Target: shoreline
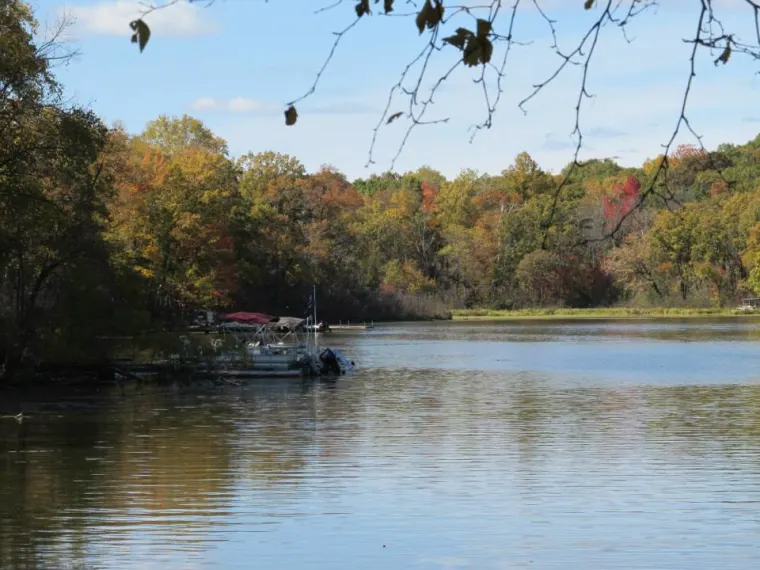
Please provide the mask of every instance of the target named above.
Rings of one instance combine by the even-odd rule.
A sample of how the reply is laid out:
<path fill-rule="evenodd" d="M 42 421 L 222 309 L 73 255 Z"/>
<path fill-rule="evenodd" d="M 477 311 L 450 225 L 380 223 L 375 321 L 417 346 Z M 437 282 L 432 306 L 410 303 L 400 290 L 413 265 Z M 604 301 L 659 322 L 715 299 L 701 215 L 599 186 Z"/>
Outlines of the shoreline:
<path fill-rule="evenodd" d="M 599 308 L 597 309 L 541 309 L 495 310 L 476 309 L 468 310 L 455 310 L 451 312 L 453 321 L 498 321 L 521 320 L 636 320 L 734 318 L 746 319 L 760 318 L 760 311 L 755 312 L 732 309 L 692 309 L 670 308 L 644 309 L 612 308 Z"/>

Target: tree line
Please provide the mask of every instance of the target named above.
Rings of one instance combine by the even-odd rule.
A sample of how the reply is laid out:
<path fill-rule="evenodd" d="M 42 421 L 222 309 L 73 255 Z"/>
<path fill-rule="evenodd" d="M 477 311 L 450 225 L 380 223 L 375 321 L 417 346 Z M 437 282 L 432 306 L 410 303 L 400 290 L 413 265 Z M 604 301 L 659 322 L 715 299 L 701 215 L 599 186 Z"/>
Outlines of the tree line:
<path fill-rule="evenodd" d="M 194 117 L 159 117 L 138 134 L 128 134 L 120 125 L 108 126 L 91 111 L 66 104 L 51 67 L 59 56 L 55 43 L 35 44 L 33 14 L 26 3 L 14 0 L 0 8 L 0 278 L 0 376 L 11 374 L 20 364 L 54 354 L 87 351 L 93 337 L 109 334 L 132 334 L 175 326 L 196 309 L 241 309 L 305 317 L 313 284 L 317 286 L 320 315 L 329 320 L 443 317 L 453 308 L 589 307 L 622 304 L 676 306 L 731 306 L 743 295 L 760 294 L 760 137 L 744 145 L 724 144 L 712 152 L 684 145 L 667 157 L 667 170 L 658 177 L 652 197 L 638 208 L 638 201 L 665 157 L 660 156 L 632 169 L 605 158 L 574 168 L 558 199 L 555 190 L 568 170 L 555 174 L 545 171 L 525 152 L 498 175 L 465 170 L 451 180 L 427 166 L 405 174 L 390 172 L 352 181 L 330 165 L 310 174 L 296 157 L 269 151 L 232 157 L 225 142 Z"/>

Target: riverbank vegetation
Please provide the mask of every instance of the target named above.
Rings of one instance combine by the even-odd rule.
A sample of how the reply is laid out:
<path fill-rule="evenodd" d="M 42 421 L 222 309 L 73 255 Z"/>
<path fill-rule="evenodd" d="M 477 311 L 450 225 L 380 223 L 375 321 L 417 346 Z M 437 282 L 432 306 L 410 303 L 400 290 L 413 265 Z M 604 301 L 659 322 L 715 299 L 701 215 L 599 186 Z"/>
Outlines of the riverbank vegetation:
<path fill-rule="evenodd" d="M 328 320 L 446 317 L 452 309 L 483 307 L 495 310 L 626 305 L 630 307 L 735 308 L 738 297 L 760 293 L 760 137 L 744 145 L 725 144 L 710 152 L 683 145 L 668 157 L 668 169 L 642 207 L 634 207 L 664 158 L 659 156 L 638 167 L 624 167 L 611 160 L 594 160 L 575 170 L 556 201 L 556 188 L 564 173 L 548 173 L 524 152 L 500 173 L 490 175 L 467 170 L 450 180 L 428 166 L 404 174 L 386 173 L 352 181 L 328 165 L 310 174 L 296 157 L 267 151 L 233 158 L 225 142 L 194 117 L 159 117 L 135 135 L 118 125 L 107 126 L 91 111 L 68 104 L 53 74 L 53 64 L 68 57 L 55 41 L 35 41 L 33 16 L 27 4 L 15 0 L 0 7 L 0 274 L 0 377 L 47 354 L 87 352 L 94 338 L 113 333 L 128 335 L 172 328 L 195 309 L 243 309 L 305 317 L 312 285 L 317 285 L 320 315 Z"/>
<path fill-rule="evenodd" d="M 452 319 L 457 320 L 519 320 L 542 319 L 580 320 L 587 319 L 670 319 L 736 317 L 756 318 L 760 317 L 760 312 L 746 311 L 735 308 L 666 308 L 650 307 L 646 308 L 630 307 L 596 307 L 594 308 L 537 308 L 506 310 L 480 309 L 460 309 L 452 311 Z"/>

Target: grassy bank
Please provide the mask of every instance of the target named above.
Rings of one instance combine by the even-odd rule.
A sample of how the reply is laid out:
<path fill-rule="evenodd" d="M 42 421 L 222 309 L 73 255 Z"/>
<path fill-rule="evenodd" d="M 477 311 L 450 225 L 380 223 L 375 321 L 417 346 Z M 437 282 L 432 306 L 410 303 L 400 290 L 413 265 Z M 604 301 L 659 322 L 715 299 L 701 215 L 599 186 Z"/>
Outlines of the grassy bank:
<path fill-rule="evenodd" d="M 610 307 L 606 308 L 575 309 L 559 308 L 508 310 L 471 309 L 452 311 L 453 320 L 506 320 L 529 319 L 619 319 L 690 318 L 733 317 L 760 318 L 760 311 L 748 312 L 725 308 L 643 308 Z"/>

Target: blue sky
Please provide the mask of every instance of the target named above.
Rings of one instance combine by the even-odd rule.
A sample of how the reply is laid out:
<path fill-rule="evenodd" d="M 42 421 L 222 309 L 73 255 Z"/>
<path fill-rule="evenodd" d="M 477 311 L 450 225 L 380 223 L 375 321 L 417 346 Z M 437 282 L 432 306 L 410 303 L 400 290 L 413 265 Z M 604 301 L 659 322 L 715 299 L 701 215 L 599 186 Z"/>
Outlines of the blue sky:
<path fill-rule="evenodd" d="M 403 118 L 379 131 L 374 165 L 366 166 L 372 131 L 403 68 L 428 40 L 418 35 L 412 18 L 375 16 L 364 19 L 344 37 L 315 94 L 298 105 L 299 119 L 295 127 L 284 126 L 283 105 L 307 91 L 332 45 L 334 34 L 355 18 L 352 0 L 315 15 L 315 11 L 335 0 L 218 0 L 208 7 L 180 2 L 146 17 L 154 32 L 144 54 L 129 42 L 129 22 L 142 5 L 130 0 L 37 0 L 32 2 L 41 23 L 52 23 L 64 12 L 76 20 L 67 34 L 81 55 L 57 73 L 72 98 L 95 109 L 108 123 L 120 119 L 132 133 L 160 114 L 194 114 L 228 142 L 232 155 L 269 150 L 294 154 L 311 170 L 330 163 L 353 178 L 388 169 L 408 125 Z M 413 132 L 394 169 L 407 170 L 426 164 L 452 177 L 465 167 L 495 174 L 510 165 L 518 152 L 527 151 L 545 168 L 557 171 L 572 157 L 574 110 L 581 68 L 571 67 L 526 106 L 527 116 L 516 104 L 555 69 L 560 61 L 551 49 L 550 31 L 529 0 L 524 0 L 517 20 L 515 37 L 527 44 L 513 47 L 504 92 L 492 129 L 481 132 L 471 144 L 469 127 L 485 118 L 481 87 L 473 83 L 474 71 L 462 70 L 445 83 L 428 118 L 449 118 L 448 123 L 424 126 Z M 687 74 L 690 46 L 681 40 L 694 34 L 697 0 L 667 0 L 668 7 L 640 15 L 629 27 L 630 45 L 613 26 L 604 28 L 589 74 L 589 89 L 596 97 L 584 103 L 582 122 L 585 146 L 581 158 L 612 156 L 624 164 L 636 164 L 658 153 L 674 127 Z M 760 133 L 760 113 L 756 104 L 760 83 L 756 64 L 737 56 L 726 66 L 715 67 L 706 51 L 699 60 L 689 118 L 709 148 L 723 142 L 743 143 Z M 569 52 L 598 14 L 598 10 L 583 11 L 581 0 L 543 0 L 542 6 L 557 22 L 559 45 Z M 750 14 L 739 0 L 713 0 L 729 29 L 748 42 L 754 37 Z M 429 77 L 452 64 L 456 55 L 451 47 L 436 54 Z M 496 30 L 506 33 L 509 0 Z M 397 98 L 390 110 L 405 110 L 405 99 Z M 463 16 L 451 25 L 468 25 L 472 18 Z M 398 13 L 410 10 L 397 0 Z M 679 142 L 691 142 L 686 133 Z M 497 45 L 495 59 L 503 53 Z"/>

